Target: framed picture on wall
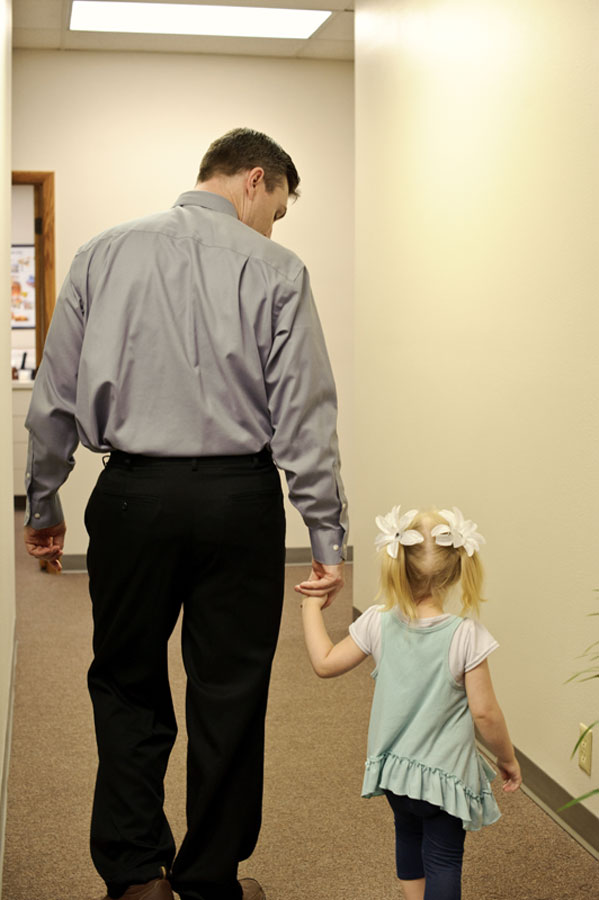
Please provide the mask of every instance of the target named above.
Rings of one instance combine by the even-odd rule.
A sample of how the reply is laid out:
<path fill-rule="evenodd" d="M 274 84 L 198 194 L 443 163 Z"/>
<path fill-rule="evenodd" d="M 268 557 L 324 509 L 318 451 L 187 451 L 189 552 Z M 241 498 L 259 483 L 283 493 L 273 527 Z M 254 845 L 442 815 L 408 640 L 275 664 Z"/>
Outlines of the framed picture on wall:
<path fill-rule="evenodd" d="M 35 266 L 35 248 L 33 244 L 17 244 L 11 246 L 11 324 L 12 328 L 34 328 L 36 323 Z"/>

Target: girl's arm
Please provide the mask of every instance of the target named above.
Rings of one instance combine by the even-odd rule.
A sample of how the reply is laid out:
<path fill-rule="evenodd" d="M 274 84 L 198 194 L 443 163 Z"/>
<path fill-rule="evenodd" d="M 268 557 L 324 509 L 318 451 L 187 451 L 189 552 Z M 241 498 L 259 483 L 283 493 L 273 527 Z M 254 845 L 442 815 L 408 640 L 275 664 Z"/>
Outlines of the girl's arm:
<path fill-rule="evenodd" d="M 349 635 L 335 646 L 331 641 L 327 632 L 322 613 L 322 607 L 327 601 L 327 597 L 304 597 L 302 603 L 302 619 L 306 646 L 311 663 L 317 675 L 324 678 L 340 675 L 350 670 L 366 659 L 368 655 L 361 650 Z"/>
<path fill-rule="evenodd" d="M 498 767 L 502 778 L 504 791 L 512 792 L 517 790 L 522 780 L 520 770 L 508 732 L 504 717 L 495 696 L 487 659 L 479 665 L 465 674 L 465 685 L 470 710 L 475 724 L 485 745 L 496 755 Z"/>

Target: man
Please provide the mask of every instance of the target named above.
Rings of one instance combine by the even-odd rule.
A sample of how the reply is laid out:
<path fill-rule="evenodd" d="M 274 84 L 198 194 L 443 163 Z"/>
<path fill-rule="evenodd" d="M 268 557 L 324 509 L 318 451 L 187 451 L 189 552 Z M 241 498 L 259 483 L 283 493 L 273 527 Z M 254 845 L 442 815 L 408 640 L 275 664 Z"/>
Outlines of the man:
<path fill-rule="evenodd" d="M 237 879 L 238 862 L 252 854 L 260 829 L 265 711 L 271 664 L 278 635 L 283 593 L 284 515 L 277 465 L 286 472 L 290 495 L 309 528 L 314 562 L 309 580 L 298 586 L 300 592 L 333 598 L 341 587 L 346 534 L 345 505 L 337 448 L 335 388 L 306 270 L 296 255 L 269 240 L 274 222 L 285 214 L 289 197 L 296 196 L 300 177 L 289 155 L 265 134 L 239 128 L 214 141 L 202 161 L 196 188 L 181 195 L 171 210 L 105 231 L 78 250 L 56 305 L 26 424 L 30 432 L 25 539 L 29 553 L 60 569 L 65 527 L 57 490 L 71 471 L 76 443 L 110 455 L 87 506 L 88 566 L 94 623 L 94 657 L 88 679 L 94 710 L 99 761 L 91 828 L 91 855 L 112 899 L 170 900 L 174 888 L 184 900 L 256 900 L 265 894 L 254 879 Z M 163 780 L 176 732 L 167 668 L 167 641 L 183 607 L 182 650 L 187 676 L 186 712 L 188 737 L 187 834 L 177 854 L 163 807 Z"/>

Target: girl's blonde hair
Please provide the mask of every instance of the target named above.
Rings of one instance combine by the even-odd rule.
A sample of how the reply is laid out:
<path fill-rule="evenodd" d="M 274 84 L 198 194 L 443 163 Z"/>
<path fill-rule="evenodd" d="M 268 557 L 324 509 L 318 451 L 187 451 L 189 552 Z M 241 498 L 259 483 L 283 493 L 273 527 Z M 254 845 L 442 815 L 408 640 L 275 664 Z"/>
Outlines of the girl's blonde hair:
<path fill-rule="evenodd" d="M 399 545 L 397 559 L 390 558 L 384 547 L 380 552 L 381 560 L 381 588 L 379 596 L 384 600 L 384 611 L 389 610 L 398 605 L 402 613 L 411 620 L 417 617 L 417 603 L 430 596 L 442 607 L 448 592 L 456 583 L 461 582 L 461 615 L 472 613 L 478 616 L 480 604 L 484 599 L 481 595 L 483 571 L 477 551 L 469 558 L 464 547 L 457 548 L 439 546 L 430 533 L 436 524 L 447 524 L 445 518 L 436 510 L 417 513 L 409 528 L 418 531 L 424 538 L 424 542 L 408 546 Z"/>

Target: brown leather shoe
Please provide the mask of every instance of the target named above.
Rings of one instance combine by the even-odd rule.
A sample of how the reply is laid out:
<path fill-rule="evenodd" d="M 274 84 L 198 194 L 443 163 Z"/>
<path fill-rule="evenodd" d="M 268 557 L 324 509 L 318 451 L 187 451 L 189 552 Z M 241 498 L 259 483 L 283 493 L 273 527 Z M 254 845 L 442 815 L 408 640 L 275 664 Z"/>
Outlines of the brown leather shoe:
<path fill-rule="evenodd" d="M 174 900 L 174 896 L 169 881 L 164 878 L 156 878 L 144 884 L 132 885 L 117 900 Z M 107 895 L 103 900 L 114 900 Z"/>
<path fill-rule="evenodd" d="M 266 895 L 260 884 L 254 878 L 242 878 L 239 883 L 242 887 L 243 893 L 243 900 L 266 900 Z"/>

